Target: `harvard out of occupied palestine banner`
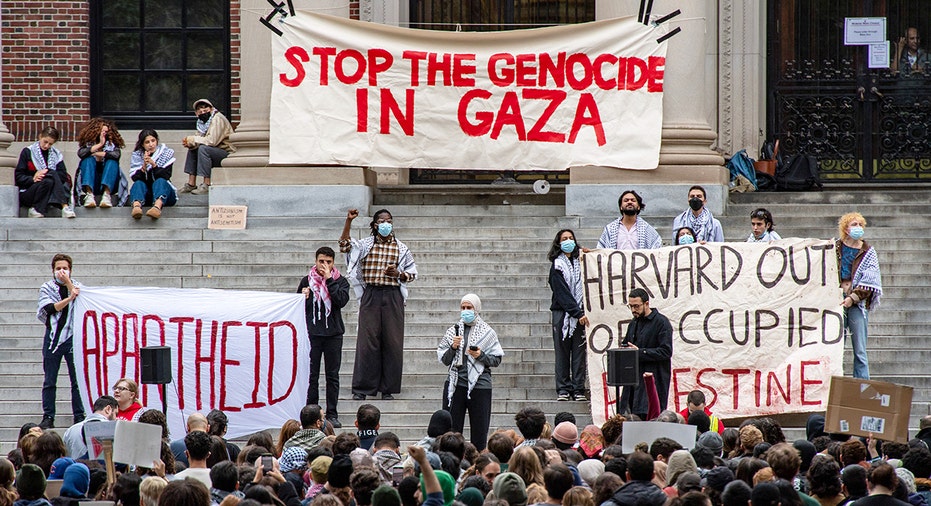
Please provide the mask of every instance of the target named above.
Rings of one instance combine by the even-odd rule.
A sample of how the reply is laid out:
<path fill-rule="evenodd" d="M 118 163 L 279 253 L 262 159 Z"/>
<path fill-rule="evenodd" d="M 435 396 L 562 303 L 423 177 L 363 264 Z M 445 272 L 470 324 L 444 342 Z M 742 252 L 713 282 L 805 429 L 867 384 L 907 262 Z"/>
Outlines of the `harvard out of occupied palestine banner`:
<path fill-rule="evenodd" d="M 617 347 L 624 338 L 631 317 L 626 298 L 632 288 L 645 288 L 650 296 L 650 306 L 670 319 L 673 331 L 672 373 L 667 409 L 682 410 L 689 390 L 703 389 L 711 409 L 721 418 L 825 410 L 831 375 L 842 375 L 843 339 L 843 317 L 833 241 L 810 239 L 785 239 L 771 244 L 727 243 L 667 247 L 654 250 L 595 250 L 583 256 L 584 309 L 591 322 L 588 328 L 588 371 L 591 388 L 593 417 L 597 425 L 614 413 L 615 388 L 606 386 L 605 349 Z"/>
<path fill-rule="evenodd" d="M 87 408 L 100 395 L 111 395 L 111 388 L 121 376 L 140 380 L 140 348 L 147 346 L 170 346 L 173 383 L 166 385 L 169 428 L 173 434 L 184 434 L 186 417 L 196 411 L 205 414 L 213 408 L 222 409 L 229 418 L 228 437 L 238 437 L 276 426 L 297 416 L 305 403 L 309 372 L 304 299 L 302 295 L 208 289 L 180 289 L 124 287 L 83 287 L 74 304 L 74 356 L 82 397 Z M 161 409 L 162 403 L 157 385 L 140 385 L 140 400 L 145 407 Z"/>
<path fill-rule="evenodd" d="M 272 34 L 272 86 L 270 112 L 270 164 L 322 164 L 409 167 L 535 170 L 563 170 L 570 166 L 595 165 L 651 170 L 658 165 L 662 120 L 662 96 L 667 42 L 655 42 L 667 31 L 665 25 L 646 27 L 630 17 L 567 26 L 489 33 L 465 33 L 404 29 L 301 11 L 279 23 L 282 35 Z"/>

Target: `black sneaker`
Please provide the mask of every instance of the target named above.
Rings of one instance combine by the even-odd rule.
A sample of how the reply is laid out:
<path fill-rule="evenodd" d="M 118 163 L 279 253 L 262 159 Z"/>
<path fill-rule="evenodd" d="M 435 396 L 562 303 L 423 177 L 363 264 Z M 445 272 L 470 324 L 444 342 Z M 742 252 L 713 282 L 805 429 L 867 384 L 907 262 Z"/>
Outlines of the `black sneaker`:
<path fill-rule="evenodd" d="M 43 417 L 39 425 L 40 428 L 44 430 L 54 428 L 54 419 L 50 417 Z"/>
<path fill-rule="evenodd" d="M 352 395 L 352 399 L 358 401 L 365 400 L 366 398 L 367 397 L 363 394 L 358 394 L 358 393 Z"/>
<path fill-rule="evenodd" d="M 84 414 L 77 414 L 79 415 L 74 415 L 73 419 L 73 423 L 75 424 L 83 422 L 86 418 Z"/>
<path fill-rule="evenodd" d="M 338 418 L 334 417 L 329 417 L 328 416 L 327 421 L 333 428 L 337 429 L 342 428 L 342 425 Z"/>
<path fill-rule="evenodd" d="M 395 399 L 393 395 L 389 393 L 383 393 L 382 396 L 382 400 L 393 400 Z"/>

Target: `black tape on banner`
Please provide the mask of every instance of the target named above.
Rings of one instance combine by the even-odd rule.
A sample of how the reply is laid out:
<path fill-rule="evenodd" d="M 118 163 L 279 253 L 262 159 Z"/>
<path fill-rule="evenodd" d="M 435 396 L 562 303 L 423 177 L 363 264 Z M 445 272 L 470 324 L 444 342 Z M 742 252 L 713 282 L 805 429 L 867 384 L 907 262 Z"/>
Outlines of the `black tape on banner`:
<path fill-rule="evenodd" d="M 659 44 L 667 40 L 673 36 L 681 32 L 681 27 L 676 27 L 668 33 L 659 38 L 656 42 Z"/>

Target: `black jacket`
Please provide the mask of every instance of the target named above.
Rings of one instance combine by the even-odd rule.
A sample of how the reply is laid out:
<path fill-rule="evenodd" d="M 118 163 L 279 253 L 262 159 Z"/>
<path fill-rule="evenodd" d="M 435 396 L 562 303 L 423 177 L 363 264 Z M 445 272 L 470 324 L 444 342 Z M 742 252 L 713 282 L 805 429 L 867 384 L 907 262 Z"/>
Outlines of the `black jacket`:
<path fill-rule="evenodd" d="M 627 483 L 620 488 L 609 500 L 602 504 L 602 506 L 662 506 L 666 502 L 668 498 L 661 488 L 649 481 L 641 481 L 635 480 Z"/>
<path fill-rule="evenodd" d="M 633 319 L 628 326 L 624 342 L 635 344 L 638 348 L 639 373 L 652 372 L 660 402 L 660 409 L 664 411 L 667 407 L 668 394 L 671 378 L 671 358 L 673 351 L 672 328 L 668 319 L 653 308 L 647 317 Z M 621 403 L 622 409 L 632 400 L 630 413 L 648 413 L 648 400 L 643 381 L 641 376 L 638 386 L 633 389 L 625 388 L 622 395 Z"/>
<path fill-rule="evenodd" d="M 327 288 L 329 292 L 331 303 L 331 311 L 329 317 L 325 317 L 325 311 L 323 307 L 315 304 L 313 294 L 305 301 L 306 324 L 309 336 L 322 337 L 338 336 L 344 334 L 345 328 L 341 313 L 341 309 L 348 303 L 350 296 L 350 284 L 345 276 L 341 275 L 338 279 L 331 278 L 327 280 Z M 308 277 L 304 276 L 301 280 L 297 289 L 297 293 L 301 293 L 303 289 L 309 287 Z M 314 311 L 317 311 L 316 322 L 314 320 Z"/>
<path fill-rule="evenodd" d="M 552 299 L 550 309 L 553 311 L 562 311 L 569 314 L 572 318 L 580 318 L 584 316 L 584 312 L 573 296 L 571 291 L 562 274 L 556 269 L 554 264 L 551 263 L 548 282 L 552 290 Z"/>

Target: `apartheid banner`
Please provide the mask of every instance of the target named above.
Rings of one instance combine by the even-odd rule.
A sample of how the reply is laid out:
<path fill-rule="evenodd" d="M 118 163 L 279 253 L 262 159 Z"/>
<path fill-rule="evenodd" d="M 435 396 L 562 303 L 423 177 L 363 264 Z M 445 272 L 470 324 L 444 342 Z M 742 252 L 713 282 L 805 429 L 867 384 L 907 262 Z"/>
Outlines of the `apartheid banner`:
<path fill-rule="evenodd" d="M 628 17 L 567 26 L 499 32 L 468 33 L 416 30 L 350 20 L 306 11 L 276 21 L 271 47 L 270 163 L 515 170 L 563 170 L 571 166 L 596 165 L 650 170 L 658 166 L 667 42 L 657 42 L 667 31 L 665 25 L 647 27 Z"/>
<path fill-rule="evenodd" d="M 305 404 L 309 372 L 309 343 L 307 337 L 303 295 L 208 289 L 180 289 L 124 287 L 83 287 L 74 304 L 74 356 L 82 398 L 87 407 L 100 395 L 108 395 L 119 378 L 126 377 L 140 381 L 140 348 L 147 346 L 167 346 L 171 348 L 172 383 L 165 385 L 169 428 L 173 434 L 184 434 L 186 417 L 195 412 L 206 413 L 214 408 L 224 411 L 229 418 L 228 437 L 238 437 L 279 425 L 296 416 Z M 159 409 L 163 406 L 158 385 L 140 385 L 139 398 L 144 407 Z"/>
<path fill-rule="evenodd" d="M 704 391 L 709 407 L 721 418 L 819 411 L 826 410 L 831 375 L 842 375 L 843 339 L 843 317 L 833 241 L 810 239 L 785 239 L 768 245 L 748 243 L 713 243 L 646 250 L 595 250 L 583 256 L 582 269 L 585 311 L 588 316 L 588 372 L 591 388 L 593 417 L 597 425 L 615 413 L 615 388 L 606 386 L 606 349 L 620 346 L 632 317 L 626 302 L 632 288 L 644 288 L 649 294 L 651 307 L 670 319 L 673 341 L 672 368 L 667 409 L 683 410 L 688 392 L 695 389 Z"/>

